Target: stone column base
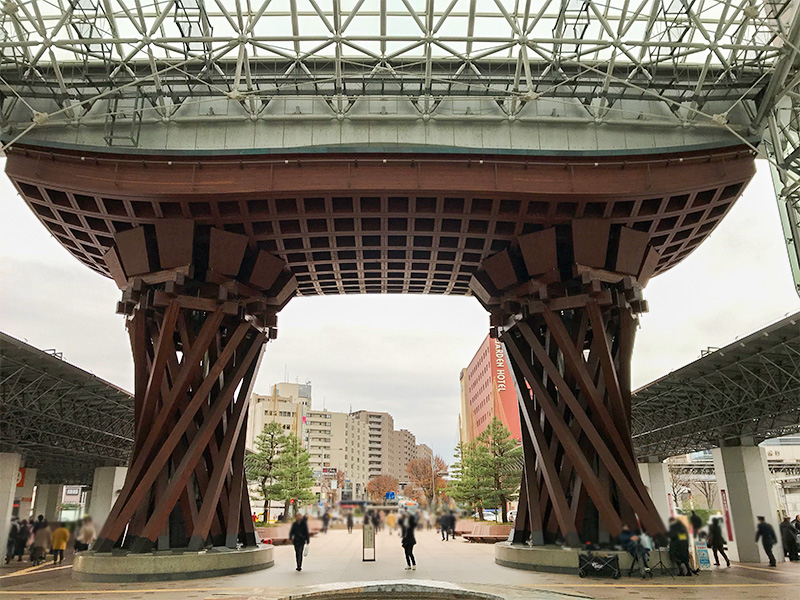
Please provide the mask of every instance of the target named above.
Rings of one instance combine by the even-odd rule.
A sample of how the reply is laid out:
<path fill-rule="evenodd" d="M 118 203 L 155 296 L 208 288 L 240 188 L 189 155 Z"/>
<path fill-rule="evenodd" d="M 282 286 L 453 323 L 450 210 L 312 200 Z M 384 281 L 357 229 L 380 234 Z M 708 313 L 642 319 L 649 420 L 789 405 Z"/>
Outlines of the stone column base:
<path fill-rule="evenodd" d="M 182 551 L 160 551 L 149 553 L 131 553 L 123 551 L 107 553 L 89 551 L 78 554 L 75 558 L 72 578 L 79 581 L 108 582 L 130 582 L 165 581 L 217 577 L 255 571 L 271 567 L 274 563 L 273 546 L 263 545 L 255 548 L 245 548 L 234 550 L 222 547 L 200 552 Z"/>

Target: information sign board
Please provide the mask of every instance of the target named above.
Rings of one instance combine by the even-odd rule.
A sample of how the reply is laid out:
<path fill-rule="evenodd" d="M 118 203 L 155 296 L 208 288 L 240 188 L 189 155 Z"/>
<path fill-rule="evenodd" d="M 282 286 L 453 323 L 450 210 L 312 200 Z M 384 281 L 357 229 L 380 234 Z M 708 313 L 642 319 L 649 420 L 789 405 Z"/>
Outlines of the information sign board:
<path fill-rule="evenodd" d="M 707 544 L 705 540 L 698 540 L 695 545 L 698 565 L 700 570 L 711 570 L 711 565 L 709 551 Z"/>
<path fill-rule="evenodd" d="M 374 562 L 376 558 L 375 549 L 375 530 L 373 524 L 364 524 L 363 528 L 362 539 L 363 542 L 362 547 L 362 562 Z M 367 556 L 371 553 L 371 557 Z"/>

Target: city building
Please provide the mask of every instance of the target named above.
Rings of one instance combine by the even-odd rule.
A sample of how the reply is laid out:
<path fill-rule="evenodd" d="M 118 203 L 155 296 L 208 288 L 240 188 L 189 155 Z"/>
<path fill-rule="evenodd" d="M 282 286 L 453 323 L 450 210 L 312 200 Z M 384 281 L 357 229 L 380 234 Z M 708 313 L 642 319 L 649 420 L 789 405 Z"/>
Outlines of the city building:
<path fill-rule="evenodd" d="M 326 502 L 331 499 L 358 499 L 362 497 L 368 480 L 368 424 L 346 413 L 321 410 L 309 410 L 306 416 L 305 445 L 310 455 L 310 463 L 314 473 L 316 484 L 312 491 L 320 494 L 320 502 Z M 329 493 L 333 498 L 328 498 Z"/>
<path fill-rule="evenodd" d="M 408 477 L 406 470 L 408 463 L 416 459 L 416 439 L 414 434 L 405 429 L 393 431 L 394 440 L 395 470 L 396 476 L 399 481 L 407 481 Z"/>
<path fill-rule="evenodd" d="M 425 444 L 417 444 L 415 449 L 415 453 L 416 459 L 420 460 L 424 460 L 429 463 L 433 458 L 434 452 L 430 447 Z"/>
<path fill-rule="evenodd" d="M 390 413 L 360 410 L 353 413 L 355 417 L 368 424 L 368 452 L 369 462 L 368 475 L 369 479 L 381 475 L 389 475 L 399 479 L 395 460 L 394 435 L 394 420 Z"/>
<path fill-rule="evenodd" d="M 478 437 L 495 417 L 499 418 L 517 440 L 521 440 L 521 433 L 517 395 L 503 347 L 499 340 L 486 336 L 467 368 L 460 372 L 461 396 L 461 413 L 459 419 L 459 431 L 462 444 L 471 441 Z"/>
<path fill-rule="evenodd" d="M 394 430 L 394 418 L 388 412 L 358 411 L 351 413 L 312 409 L 310 383 L 303 384 L 282 382 L 274 385 L 269 395 L 252 394 L 250 403 L 246 446 L 249 451 L 254 451 L 255 438 L 269 422 L 279 422 L 285 431 L 297 434 L 308 451 L 316 483 L 312 491 L 319 494 L 320 501 L 327 503 L 342 499 L 363 499 L 366 495 L 366 485 L 371 478 L 383 474 L 392 476 L 405 483 L 407 479 L 406 464 L 420 457 L 430 460 L 433 453 L 428 446 L 416 443 L 416 436 L 406 429 Z"/>
<path fill-rule="evenodd" d="M 248 418 L 245 444 L 248 450 L 253 451 L 255 439 L 269 422 L 279 422 L 285 431 L 294 433 L 303 439 L 304 418 L 311 407 L 311 386 L 309 382 L 305 384 L 282 382 L 273 385 L 271 393 L 267 395 L 252 394 L 248 410 Z"/>

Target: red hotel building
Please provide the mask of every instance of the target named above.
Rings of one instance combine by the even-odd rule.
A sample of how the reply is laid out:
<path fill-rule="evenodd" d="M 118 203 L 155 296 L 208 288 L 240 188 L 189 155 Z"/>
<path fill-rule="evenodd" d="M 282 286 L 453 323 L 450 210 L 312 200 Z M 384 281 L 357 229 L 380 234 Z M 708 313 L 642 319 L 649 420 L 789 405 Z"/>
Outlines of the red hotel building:
<path fill-rule="evenodd" d="M 512 436 L 517 440 L 521 440 L 521 432 L 516 391 L 502 345 L 498 340 L 492 339 L 487 335 L 467 368 L 461 370 L 461 392 L 460 437 L 462 442 L 471 441 L 481 434 L 496 415 L 511 432 Z"/>

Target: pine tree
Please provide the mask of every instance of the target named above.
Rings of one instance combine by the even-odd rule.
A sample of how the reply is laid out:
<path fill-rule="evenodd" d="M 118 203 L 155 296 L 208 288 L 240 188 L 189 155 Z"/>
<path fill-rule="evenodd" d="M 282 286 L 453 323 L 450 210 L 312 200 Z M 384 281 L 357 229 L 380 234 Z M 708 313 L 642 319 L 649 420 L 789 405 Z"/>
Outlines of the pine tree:
<path fill-rule="evenodd" d="M 486 463 L 487 448 L 474 441 L 466 444 L 459 443 L 456 448 L 455 457 L 456 461 L 451 468 L 451 478 L 447 486 L 447 494 L 457 502 L 468 505 L 478 512 L 479 519 L 483 521 L 483 504 L 482 500 L 489 492 L 492 482 L 485 470 L 481 470 L 480 465 Z"/>
<path fill-rule="evenodd" d="M 279 469 L 279 457 L 287 441 L 287 437 L 281 425 L 275 421 L 265 425 L 261 433 L 256 437 L 255 444 L 256 452 L 246 455 L 245 462 L 246 476 L 248 481 L 254 483 L 257 487 L 257 496 L 265 502 L 264 520 L 269 523 L 270 503 L 274 500 L 280 500 L 282 496 L 281 487 L 278 481 Z"/>
<path fill-rule="evenodd" d="M 311 490 L 314 484 L 313 471 L 310 465 L 310 455 L 302 446 L 300 439 L 295 435 L 290 433 L 286 438 L 286 442 L 280 455 L 278 463 L 278 482 L 281 487 L 281 496 L 286 504 L 284 515 L 288 516 L 289 506 L 293 506 L 293 514 L 296 514 L 300 505 L 305 505 L 315 497 Z"/>
<path fill-rule="evenodd" d="M 489 488 L 483 491 L 482 503 L 484 507 L 500 508 L 503 522 L 507 522 L 507 502 L 516 497 L 521 479 L 521 462 L 519 458 L 522 452 L 522 448 L 511 436 L 510 432 L 496 416 L 477 439 L 475 459 L 476 478 L 482 484 L 484 480 L 489 480 Z"/>

